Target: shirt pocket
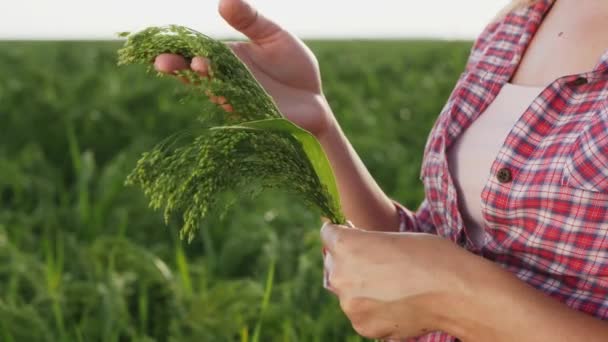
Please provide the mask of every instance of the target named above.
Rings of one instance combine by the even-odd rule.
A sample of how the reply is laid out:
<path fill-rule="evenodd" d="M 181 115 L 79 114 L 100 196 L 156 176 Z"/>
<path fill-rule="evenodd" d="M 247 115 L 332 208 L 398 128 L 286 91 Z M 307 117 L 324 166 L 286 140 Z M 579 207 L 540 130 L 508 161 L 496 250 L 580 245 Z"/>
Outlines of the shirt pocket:
<path fill-rule="evenodd" d="M 552 258 L 559 263 L 558 269 L 563 275 L 581 281 L 572 285 L 580 289 L 598 293 L 599 289 L 608 290 L 608 112 L 603 104 L 578 124 L 573 126 L 572 131 L 577 132 L 570 146 L 564 149 L 564 161 L 561 180 L 561 188 L 552 190 L 552 200 L 547 202 L 552 206 L 552 218 L 545 231 L 552 231 L 551 240 L 545 241 L 556 255 Z"/>
<path fill-rule="evenodd" d="M 581 132 L 573 144 L 567 155 L 563 170 L 562 185 L 595 193 L 608 195 L 608 118 L 605 112 L 601 110 Z"/>

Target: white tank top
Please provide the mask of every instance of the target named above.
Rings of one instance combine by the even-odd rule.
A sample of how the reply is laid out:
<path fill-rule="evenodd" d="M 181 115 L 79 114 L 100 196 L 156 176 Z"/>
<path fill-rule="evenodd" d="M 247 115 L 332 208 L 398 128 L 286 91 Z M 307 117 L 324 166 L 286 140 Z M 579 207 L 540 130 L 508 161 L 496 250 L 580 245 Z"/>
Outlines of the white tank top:
<path fill-rule="evenodd" d="M 467 233 L 474 244 L 479 247 L 484 246 L 484 222 L 481 209 L 481 193 L 490 175 L 490 169 L 507 136 L 523 113 L 540 94 L 545 88 L 514 85 L 507 82 L 501 90 L 495 99 L 481 115 L 465 130 L 448 151 L 448 161 L 449 169 L 457 190 L 459 207 Z"/>

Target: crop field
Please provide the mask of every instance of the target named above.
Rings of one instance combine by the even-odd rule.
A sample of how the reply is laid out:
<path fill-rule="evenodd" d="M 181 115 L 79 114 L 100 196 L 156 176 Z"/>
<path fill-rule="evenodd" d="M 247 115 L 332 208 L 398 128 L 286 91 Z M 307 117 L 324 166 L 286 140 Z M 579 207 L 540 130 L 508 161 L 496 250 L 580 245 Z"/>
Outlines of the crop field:
<path fill-rule="evenodd" d="M 170 134 L 196 125 L 197 104 L 181 104 L 177 99 L 185 89 L 174 80 L 153 78 L 137 67 L 116 68 L 117 42 L 0 42 L 0 341 L 122 341 L 361 341 L 341 312 L 335 297 L 321 287 L 322 261 L 318 232 L 321 225 L 318 214 L 302 206 L 296 199 L 278 192 L 265 193 L 255 200 L 242 199 L 223 217 L 208 220 L 191 244 L 178 240 L 179 222 L 164 224 L 161 213 L 150 210 L 140 189 L 124 186 L 125 178 L 142 153 Z M 325 92 L 345 132 L 381 186 L 391 197 L 414 209 L 424 196 L 418 176 L 425 138 L 463 69 L 471 42 L 389 41 L 316 41 L 310 43 L 321 64 Z"/>

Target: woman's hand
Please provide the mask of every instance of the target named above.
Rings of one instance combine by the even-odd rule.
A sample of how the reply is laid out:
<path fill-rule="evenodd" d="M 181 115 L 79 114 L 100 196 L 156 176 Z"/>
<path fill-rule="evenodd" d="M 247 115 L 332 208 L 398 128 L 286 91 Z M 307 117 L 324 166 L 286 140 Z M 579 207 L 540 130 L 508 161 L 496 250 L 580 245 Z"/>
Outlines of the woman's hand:
<path fill-rule="evenodd" d="M 326 287 L 338 296 L 342 308 L 358 333 L 368 338 L 399 339 L 414 337 L 433 331 L 442 331 L 466 341 L 523 341 L 607 341 L 608 323 L 579 311 L 575 310 L 535 289 L 495 263 L 470 253 L 450 242 L 439 237 L 424 234 L 373 232 L 327 224 L 321 230 L 325 251 Z"/>
<path fill-rule="evenodd" d="M 374 232 L 334 225 L 325 224 L 321 232 L 325 251 L 326 287 L 339 297 L 341 307 L 359 334 L 369 338 L 396 339 L 418 336 L 433 331 L 450 329 L 443 320 L 441 313 L 450 303 L 466 299 L 468 287 L 461 271 L 462 263 L 468 260 L 470 254 L 448 241 L 433 235 Z"/>
<path fill-rule="evenodd" d="M 228 23 L 249 38 L 251 42 L 233 42 L 228 44 L 234 52 L 247 66 L 258 81 L 273 98 L 281 111 L 290 120 L 318 137 L 322 136 L 333 122 L 333 116 L 322 92 L 320 73 L 316 58 L 301 40 L 284 30 L 280 26 L 261 15 L 258 11 L 243 0 L 221 0 L 219 4 L 219 12 Z M 193 58 L 189 66 L 183 57 L 170 54 L 164 54 L 156 57 L 155 66 L 158 71 L 169 73 L 189 68 L 204 76 L 211 74 L 207 59 L 200 57 Z M 226 99 L 220 94 L 210 94 L 211 100 L 223 106 L 227 111 L 231 111 L 230 99 Z"/>
<path fill-rule="evenodd" d="M 474 256 L 448 241 L 435 236 L 423 234 L 407 234 L 364 231 L 357 229 L 327 224 L 322 229 L 321 233 L 325 249 L 326 287 L 339 297 L 341 307 L 358 333 L 366 338 L 397 339 L 412 337 L 439 330 L 456 334 L 458 329 L 452 326 L 447 314 L 443 315 L 454 303 L 466 302 L 469 295 L 466 273 L 462 265 L 475 266 Z"/>

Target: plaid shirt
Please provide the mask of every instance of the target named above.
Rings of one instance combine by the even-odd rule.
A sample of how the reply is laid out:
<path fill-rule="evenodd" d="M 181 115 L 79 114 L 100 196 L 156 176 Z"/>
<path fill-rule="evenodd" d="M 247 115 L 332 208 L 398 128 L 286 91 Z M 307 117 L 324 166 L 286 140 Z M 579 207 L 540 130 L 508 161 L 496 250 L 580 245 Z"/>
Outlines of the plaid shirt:
<path fill-rule="evenodd" d="M 555 80 L 537 97 L 512 128 L 491 167 L 490 176 L 481 195 L 485 242 L 482 248 L 476 248 L 467 235 L 457 204 L 457 192 L 448 170 L 446 152 L 459 136 L 494 100 L 503 85 L 511 79 L 525 50 L 554 1 L 543 0 L 514 12 L 489 25 L 474 44 L 467 66 L 431 132 L 425 149 L 421 175 L 427 197 L 416 212 L 402 210 L 402 230 L 436 234 L 453 241 L 463 247 L 502 266 L 530 285 L 575 309 L 602 319 L 608 319 L 608 103 L 608 52 L 604 54 L 594 70 L 584 74 L 564 76 Z M 456 341 L 453 337 L 438 332 L 416 339 L 423 342 Z"/>

